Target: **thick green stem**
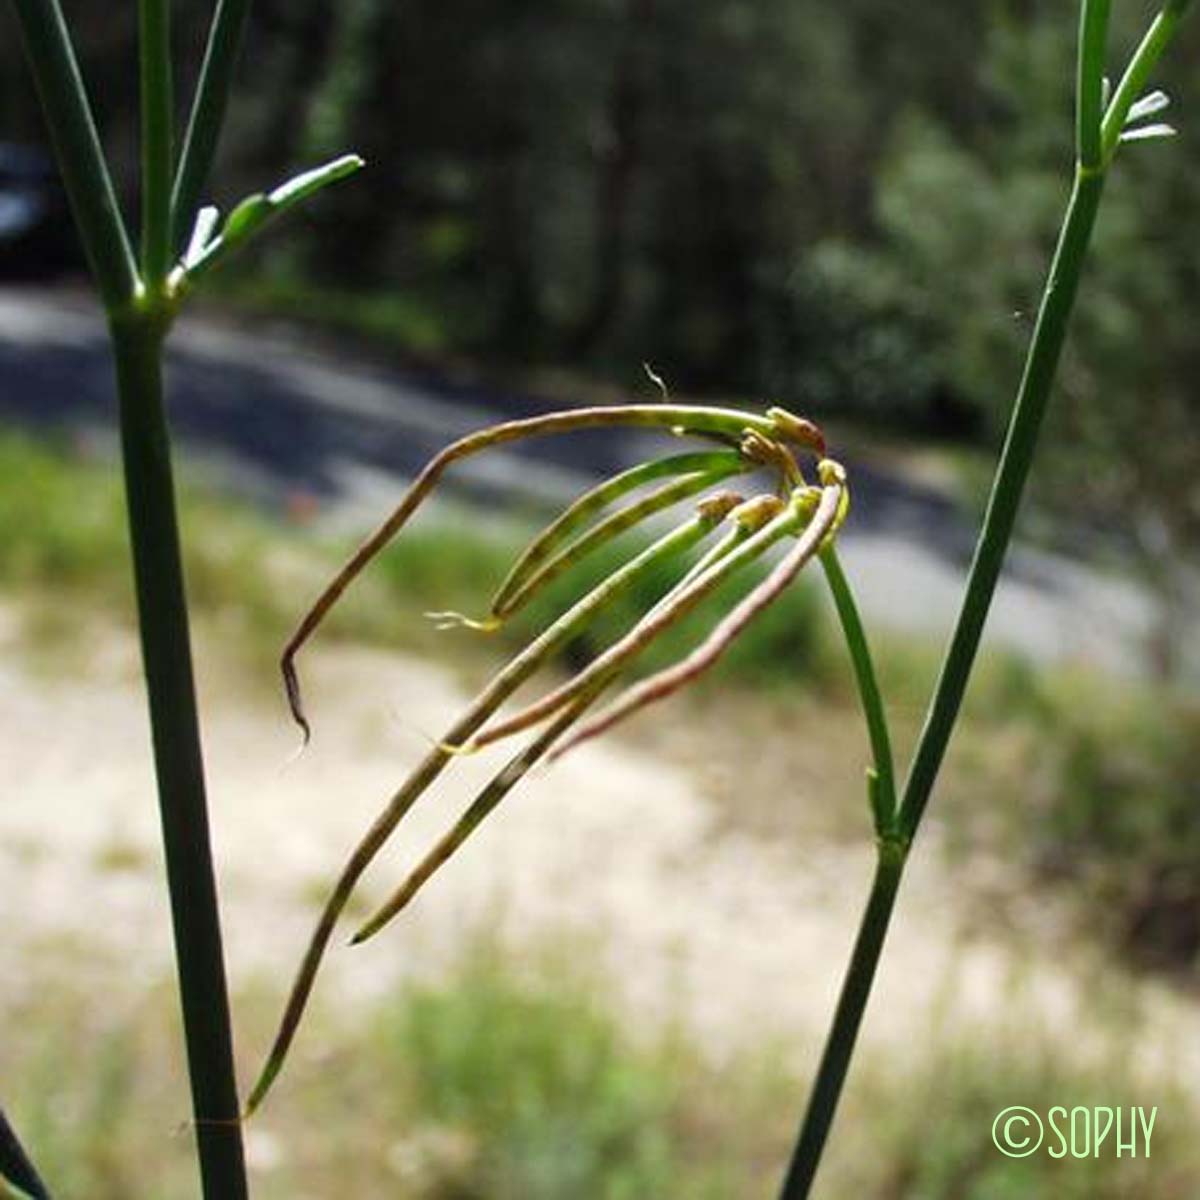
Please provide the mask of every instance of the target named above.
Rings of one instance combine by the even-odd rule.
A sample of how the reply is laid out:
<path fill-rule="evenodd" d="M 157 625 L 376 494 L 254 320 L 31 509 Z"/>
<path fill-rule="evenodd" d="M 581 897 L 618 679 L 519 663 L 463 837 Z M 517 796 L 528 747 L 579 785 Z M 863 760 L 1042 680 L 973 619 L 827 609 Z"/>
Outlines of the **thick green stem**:
<path fill-rule="evenodd" d="M 105 306 L 111 311 L 129 303 L 139 287 L 137 270 L 70 38 L 57 0 L 14 0 L 27 54 L 79 232 Z"/>
<path fill-rule="evenodd" d="M 170 37 L 170 0 L 139 0 L 139 49 L 141 100 L 142 272 L 147 286 L 156 290 L 165 278 L 173 257 L 170 239 L 170 212 L 173 144 L 173 105 Z"/>
<path fill-rule="evenodd" d="M 828 1035 L 795 1150 L 780 1194 L 781 1200 L 801 1200 L 808 1196 L 842 1089 L 876 971 L 906 859 L 906 850 L 902 843 L 882 841 L 871 893 L 862 919 L 832 1025 Z"/>
<path fill-rule="evenodd" d="M 187 238 L 215 156 L 249 8 L 249 0 L 220 0 L 214 15 L 207 47 L 185 136 L 171 202 L 171 246 L 174 251 L 179 252 Z"/>
<path fill-rule="evenodd" d="M 202 1182 L 206 1200 L 244 1200 L 247 1193 L 233 1061 L 229 1008 L 212 856 L 168 436 L 162 396 L 162 318 L 140 313 L 112 323 L 119 393 L 121 436 L 144 668 L 147 685 L 167 873 Z"/>

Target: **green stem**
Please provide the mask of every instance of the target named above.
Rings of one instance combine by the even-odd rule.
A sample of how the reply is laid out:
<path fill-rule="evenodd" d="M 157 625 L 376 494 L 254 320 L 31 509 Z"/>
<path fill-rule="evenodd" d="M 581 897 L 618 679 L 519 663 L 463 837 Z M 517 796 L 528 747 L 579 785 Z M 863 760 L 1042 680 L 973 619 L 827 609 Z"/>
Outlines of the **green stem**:
<path fill-rule="evenodd" d="M 127 305 L 138 289 L 138 273 L 99 139 L 84 85 L 58 0 L 14 0 L 27 54 L 79 232 L 105 306 L 111 311 Z"/>
<path fill-rule="evenodd" d="M 1031 345 L 965 591 L 963 603 L 904 790 L 899 823 L 900 831 L 910 839 L 916 832 L 942 762 L 960 708 L 1012 532 L 1049 398 L 1105 181 L 1105 174 L 1079 167 L 1048 278 Z"/>
<path fill-rule="evenodd" d="M 173 139 L 173 97 L 171 64 L 169 0 L 139 0 L 139 54 L 141 91 L 142 241 L 142 262 L 143 276 L 148 286 L 156 290 L 165 278 L 173 257 L 170 236 L 170 216 Z"/>
<path fill-rule="evenodd" d="M 185 136 L 171 202 L 171 246 L 174 251 L 180 251 L 189 234 L 214 159 L 249 10 L 249 0 L 219 0 L 211 27 L 205 55 Z"/>
<path fill-rule="evenodd" d="M 830 543 L 820 553 L 820 559 L 835 605 L 852 662 L 871 745 L 879 800 L 872 799 L 876 811 L 876 832 L 882 837 L 891 832 L 895 814 L 896 796 L 894 763 L 887 717 L 867 638 L 851 588 L 841 566 L 834 544 Z"/>
<path fill-rule="evenodd" d="M 244 1200 L 247 1193 L 233 1061 L 229 1008 L 209 832 L 188 623 L 162 387 L 162 320 L 152 314 L 138 313 L 112 324 L 119 396 L 122 448 L 144 667 L 148 693 L 166 865 L 202 1181 L 206 1200 Z"/>
<path fill-rule="evenodd" d="M 1102 160 L 1103 78 L 1111 0 L 1084 0 L 1081 9 L 1077 82 L 1077 155 L 1079 163 L 1087 167 L 1098 167 Z"/>
<path fill-rule="evenodd" d="M 1102 129 L 1102 147 L 1104 162 L 1109 161 L 1116 150 L 1130 110 L 1147 83 L 1150 75 L 1175 34 L 1190 0 L 1170 0 L 1155 18 L 1131 59 L 1115 91 L 1104 119 Z"/>
<path fill-rule="evenodd" d="M 881 843 L 873 884 L 840 994 L 835 1016 L 826 1042 L 795 1150 L 780 1195 L 781 1200 L 805 1200 L 818 1166 L 848 1068 L 885 939 L 906 858 L 906 849 L 901 842 Z"/>
<path fill-rule="evenodd" d="M 1047 284 L 958 620 L 913 761 L 892 836 L 881 840 L 877 873 L 780 1200 L 801 1200 L 808 1195 L 836 1108 L 882 947 L 909 845 L 917 829 L 934 784 L 958 714 L 1013 527 L 1055 375 L 1086 252 L 1103 189 L 1104 171 L 1079 167 Z"/>

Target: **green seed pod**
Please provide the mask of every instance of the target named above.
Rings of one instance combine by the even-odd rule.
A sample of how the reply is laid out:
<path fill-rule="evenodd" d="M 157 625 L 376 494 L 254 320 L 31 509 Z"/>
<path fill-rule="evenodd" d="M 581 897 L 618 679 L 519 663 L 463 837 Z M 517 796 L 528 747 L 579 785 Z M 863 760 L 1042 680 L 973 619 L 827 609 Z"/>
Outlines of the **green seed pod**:
<path fill-rule="evenodd" d="M 826 448 L 824 436 L 820 429 L 812 422 L 800 417 L 781 407 L 772 407 L 767 410 L 767 416 L 773 423 L 775 435 L 795 444 L 820 456 L 824 456 Z"/>
<path fill-rule="evenodd" d="M 351 943 L 357 945 L 373 936 L 405 908 L 428 881 L 452 856 L 505 797 L 548 752 L 554 744 L 578 719 L 600 693 L 600 688 L 581 697 L 565 710 L 524 749 L 512 758 L 492 779 L 454 825 L 423 858 L 385 903 L 352 937 Z"/>
<path fill-rule="evenodd" d="M 509 662 L 474 699 L 444 737 L 443 744 L 435 745 L 413 770 L 354 849 L 339 876 L 319 918 L 294 981 L 279 1028 L 267 1060 L 248 1098 L 247 1115 L 261 1104 L 283 1064 L 310 995 L 319 966 L 335 926 L 361 876 L 387 842 L 399 822 L 450 762 L 454 754 L 446 747 L 469 739 L 508 697 L 607 606 L 647 574 L 653 573 L 706 538 L 742 498 L 729 492 L 721 502 L 707 504 L 706 509 L 661 538 L 595 588 Z"/>
<path fill-rule="evenodd" d="M 640 524 L 653 515 L 682 502 L 733 474 L 747 470 L 747 464 L 738 454 L 731 452 L 720 466 L 683 476 L 610 515 L 534 570 L 515 588 L 501 589 L 492 603 L 491 614 L 494 620 L 503 621 L 525 606 L 534 596 L 599 548 Z"/>
<path fill-rule="evenodd" d="M 778 409 L 775 417 L 762 417 L 733 410 L 701 406 L 659 404 L 603 406 L 553 413 L 490 427 L 457 440 L 430 460 L 410 486 L 398 506 L 346 562 L 314 602 L 289 639 L 281 655 L 280 668 L 291 713 L 307 739 L 311 731 L 304 711 L 295 657 L 349 585 L 410 519 L 453 463 L 490 448 L 526 438 L 592 428 L 621 426 L 660 429 L 709 438 L 737 447 L 749 430 L 770 438 L 780 436 L 780 420 L 786 425 L 785 436 L 805 434 L 810 444 L 809 424 Z"/>
<path fill-rule="evenodd" d="M 778 540 L 806 524 L 812 515 L 820 492 L 816 489 L 803 489 L 794 494 L 786 509 L 726 556 L 691 581 L 688 586 L 673 593 L 668 603 L 658 605 L 626 635 L 567 683 L 519 712 L 476 735 L 459 749 L 471 751 L 530 727 L 549 716 L 600 680 L 606 680 L 621 671 L 666 629 L 678 622 L 735 572 L 758 558 Z"/>
<path fill-rule="evenodd" d="M 605 711 L 587 723 L 551 755 L 556 759 L 580 743 L 606 732 L 644 707 L 675 694 L 713 666 L 752 621 L 781 595 L 804 566 L 814 557 L 833 530 L 840 508 L 842 487 L 834 483 L 825 487 L 811 519 L 799 534 L 796 543 L 769 574 L 720 621 L 700 646 L 679 662 L 630 688 Z"/>
<path fill-rule="evenodd" d="M 585 493 L 576 500 L 535 538 L 522 553 L 493 598 L 490 610 L 493 616 L 505 610 L 509 599 L 535 570 L 572 534 L 584 526 L 595 516 L 614 501 L 646 484 L 667 476 L 719 469 L 738 456 L 729 451 L 709 451 L 683 454 L 638 465 L 611 478 Z"/>

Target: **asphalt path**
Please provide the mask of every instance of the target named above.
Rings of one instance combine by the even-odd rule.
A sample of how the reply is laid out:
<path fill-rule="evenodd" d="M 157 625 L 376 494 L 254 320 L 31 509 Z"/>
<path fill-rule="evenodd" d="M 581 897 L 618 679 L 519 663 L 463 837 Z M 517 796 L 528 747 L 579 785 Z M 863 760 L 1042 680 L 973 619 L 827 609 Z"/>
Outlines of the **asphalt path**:
<path fill-rule="evenodd" d="M 546 411 L 547 400 L 436 375 L 381 366 L 283 327 L 240 328 L 203 319 L 184 319 L 174 333 L 168 362 L 171 424 L 186 463 L 235 492 L 270 507 L 316 511 L 328 524 L 363 530 L 387 511 L 404 481 L 447 441 L 490 422 Z M 843 535 L 843 556 L 869 617 L 902 630 L 941 635 L 953 621 L 974 538 L 972 524 L 946 494 L 880 466 L 870 453 L 841 456 L 850 473 L 854 499 L 852 518 Z M 115 445 L 115 402 L 103 320 L 85 295 L 68 291 L 0 287 L 0 421 L 12 426 L 61 431 L 103 446 Z M 1038 661 L 1089 661 L 1126 673 L 1139 670 L 1153 606 L 1133 583 L 1075 561 L 1018 546 L 1010 558 L 989 623 L 988 637 Z M 641 459 L 660 438 L 641 432 L 593 431 L 565 437 L 530 440 L 464 462 L 451 473 L 454 488 L 485 505 L 556 503 L 605 474 Z"/>

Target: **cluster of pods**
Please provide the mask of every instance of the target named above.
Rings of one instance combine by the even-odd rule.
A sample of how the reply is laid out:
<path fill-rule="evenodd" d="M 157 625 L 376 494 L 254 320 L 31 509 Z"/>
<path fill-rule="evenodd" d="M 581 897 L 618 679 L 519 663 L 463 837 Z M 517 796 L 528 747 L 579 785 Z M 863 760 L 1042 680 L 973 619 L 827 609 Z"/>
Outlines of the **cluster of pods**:
<path fill-rule="evenodd" d="M 779 407 L 760 415 L 731 409 L 663 403 L 582 408 L 497 425 L 463 438 L 436 455 L 414 481 L 396 509 L 337 574 L 300 624 L 284 651 L 282 668 L 291 711 L 308 738 L 309 732 L 294 657 L 352 581 L 403 527 L 455 461 L 519 439 L 601 427 L 656 428 L 675 438 L 697 438 L 707 447 L 657 458 L 620 472 L 580 496 L 530 542 L 501 584 L 482 619 L 452 613 L 430 613 L 444 628 L 459 625 L 490 631 L 498 629 L 540 592 L 614 537 L 690 500 L 686 515 L 566 609 L 495 674 L 408 776 L 352 852 L 326 903 L 299 971 L 274 1045 L 249 1101 L 249 1112 L 260 1104 L 286 1057 L 334 927 L 363 873 L 413 805 L 455 757 L 541 725 L 539 732 L 500 769 L 459 819 L 351 939 L 356 944 L 369 938 L 399 913 L 533 766 L 607 730 L 635 712 L 680 690 L 712 665 L 747 626 L 784 591 L 810 559 L 832 555 L 833 540 L 848 511 L 849 497 L 844 469 L 826 456 L 824 438 L 817 426 Z M 675 569 L 677 580 L 630 628 L 573 677 L 518 712 L 496 718 L 505 702 L 620 596 L 647 578 L 661 578 L 664 568 Z M 597 701 L 633 669 L 644 650 L 718 589 L 781 543 L 788 547 L 681 661 L 629 686 L 596 713 Z M 748 494 L 730 488 L 735 479 L 767 479 L 767 489 Z M 800 465 L 804 459 L 814 460 L 811 483 Z"/>

